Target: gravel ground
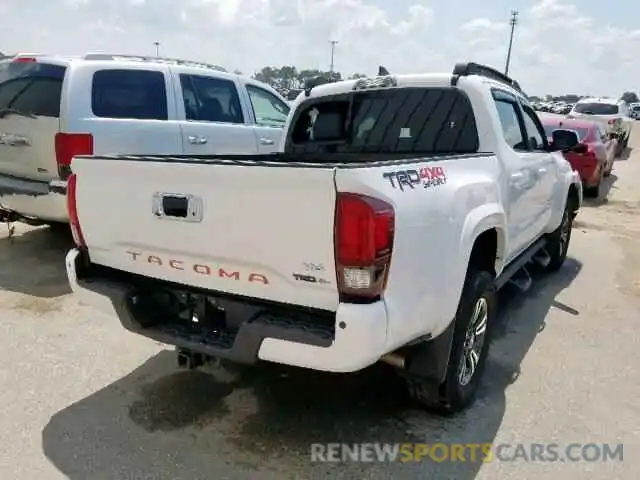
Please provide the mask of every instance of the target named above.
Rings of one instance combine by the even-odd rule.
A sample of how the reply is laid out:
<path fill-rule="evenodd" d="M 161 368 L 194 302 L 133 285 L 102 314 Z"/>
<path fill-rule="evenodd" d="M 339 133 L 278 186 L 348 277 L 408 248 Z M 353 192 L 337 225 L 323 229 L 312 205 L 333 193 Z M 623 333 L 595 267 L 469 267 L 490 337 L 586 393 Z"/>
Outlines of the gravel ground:
<path fill-rule="evenodd" d="M 0 368 L 0 479 L 176 479 L 333 478 L 544 479 L 637 479 L 640 475 L 640 460 L 633 458 L 639 448 L 640 344 L 640 235 L 640 155 L 630 150 L 616 164 L 605 199 L 589 202 L 578 217 L 567 264 L 558 274 L 541 279 L 529 294 L 516 296 L 506 301 L 479 402 L 464 414 L 445 421 L 410 407 L 394 379 L 381 366 L 353 375 L 326 375 L 279 367 L 216 369 L 206 373 L 177 371 L 173 351 L 124 331 L 116 320 L 77 303 L 69 292 L 62 260 L 71 239 L 43 228 L 18 227 L 13 243 L 0 232 L 0 269 L 1 345 L 4 356 Z M 310 463 L 309 449 L 312 442 L 547 443 L 625 443 L 623 462 L 535 462 L 522 459 L 510 462 Z"/>

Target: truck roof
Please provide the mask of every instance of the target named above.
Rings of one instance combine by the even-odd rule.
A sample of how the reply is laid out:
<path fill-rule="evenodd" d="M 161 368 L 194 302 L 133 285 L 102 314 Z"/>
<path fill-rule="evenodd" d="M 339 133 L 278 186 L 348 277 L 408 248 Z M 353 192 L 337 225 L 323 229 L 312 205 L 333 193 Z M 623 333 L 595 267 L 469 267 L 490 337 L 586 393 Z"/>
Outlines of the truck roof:
<path fill-rule="evenodd" d="M 298 101 L 302 101 L 306 98 L 320 97 L 345 94 L 355 90 L 366 90 L 372 87 L 383 87 L 391 86 L 399 88 L 438 88 L 455 86 L 461 77 L 464 77 L 465 85 L 474 88 L 484 88 L 488 85 L 495 88 L 505 88 L 522 99 L 527 100 L 526 96 L 517 82 L 490 67 L 470 62 L 468 63 L 457 63 L 452 73 L 441 72 L 393 75 L 388 73 L 384 67 L 380 67 L 380 71 L 378 76 L 336 82 L 326 81 L 316 86 L 307 87 L 303 95 L 299 97 Z"/>

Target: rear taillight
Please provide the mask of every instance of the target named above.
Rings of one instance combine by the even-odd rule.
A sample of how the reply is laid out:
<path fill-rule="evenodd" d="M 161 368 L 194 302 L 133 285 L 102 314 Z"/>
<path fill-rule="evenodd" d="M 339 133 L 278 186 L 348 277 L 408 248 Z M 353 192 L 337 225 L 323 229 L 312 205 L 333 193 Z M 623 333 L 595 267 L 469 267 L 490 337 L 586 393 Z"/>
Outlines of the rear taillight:
<path fill-rule="evenodd" d="M 614 125 L 616 123 L 616 119 L 610 119 L 609 121 L 608 119 L 608 124 L 610 125 Z"/>
<path fill-rule="evenodd" d="M 378 199 L 362 195 L 349 193 L 338 193 L 336 204 L 335 235 L 335 249 L 337 281 L 341 302 L 374 301 L 381 296 L 386 285 L 393 246 L 395 225 L 395 216 L 393 207 L 388 203 Z"/>
<path fill-rule="evenodd" d="M 77 178 L 76 174 L 71 174 L 67 180 L 67 206 L 70 226 L 75 243 L 79 247 L 86 247 L 86 244 L 80 225 L 77 207 Z"/>
<path fill-rule="evenodd" d="M 91 134 L 77 133 L 57 133 L 55 136 L 55 152 L 59 175 L 62 180 L 67 179 L 71 172 L 71 163 L 74 156 L 81 155 L 93 155 L 93 138 Z"/>

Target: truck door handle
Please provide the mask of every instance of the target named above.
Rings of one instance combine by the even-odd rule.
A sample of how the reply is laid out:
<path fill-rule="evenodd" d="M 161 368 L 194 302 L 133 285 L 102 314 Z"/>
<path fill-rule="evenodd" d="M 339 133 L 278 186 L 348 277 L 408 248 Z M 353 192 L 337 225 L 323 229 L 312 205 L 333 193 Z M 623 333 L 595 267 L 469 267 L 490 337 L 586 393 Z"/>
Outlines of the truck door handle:
<path fill-rule="evenodd" d="M 188 142 L 192 144 L 200 145 L 205 144 L 207 143 L 207 139 L 206 137 L 198 136 L 188 136 Z"/>
<path fill-rule="evenodd" d="M 275 142 L 271 139 L 267 138 L 262 137 L 264 138 L 260 138 L 260 144 L 263 145 L 273 145 L 274 143 Z"/>

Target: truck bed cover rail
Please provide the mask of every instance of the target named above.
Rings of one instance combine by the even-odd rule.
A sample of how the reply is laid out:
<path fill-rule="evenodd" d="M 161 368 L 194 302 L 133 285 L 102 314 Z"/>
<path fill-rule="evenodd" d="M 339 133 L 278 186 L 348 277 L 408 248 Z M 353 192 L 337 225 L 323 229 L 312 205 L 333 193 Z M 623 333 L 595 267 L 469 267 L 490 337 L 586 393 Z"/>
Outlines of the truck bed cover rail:
<path fill-rule="evenodd" d="M 74 158 L 101 159 L 115 161 L 178 163 L 247 166 L 280 167 L 321 168 L 367 168 L 371 167 L 401 165 L 409 163 L 441 161 L 468 158 L 493 157 L 493 152 L 478 152 L 476 153 L 432 155 L 419 156 L 414 153 L 379 154 L 365 153 L 357 153 L 337 154 L 333 153 L 321 154 L 292 154 L 280 153 L 256 155 L 119 155 L 108 155 L 78 156 Z M 383 160 L 372 160 L 371 157 L 384 156 Z"/>

